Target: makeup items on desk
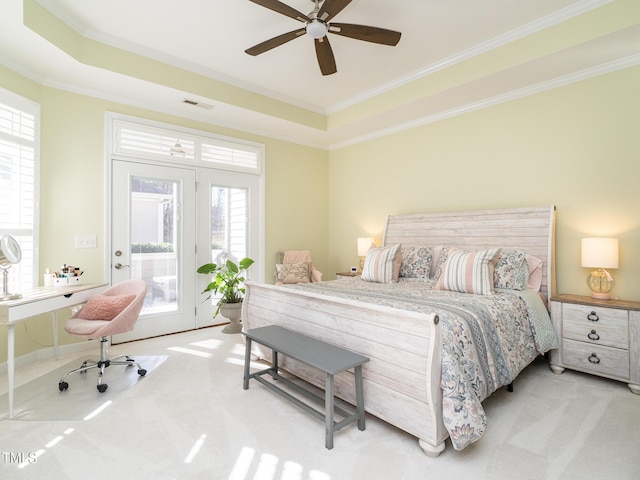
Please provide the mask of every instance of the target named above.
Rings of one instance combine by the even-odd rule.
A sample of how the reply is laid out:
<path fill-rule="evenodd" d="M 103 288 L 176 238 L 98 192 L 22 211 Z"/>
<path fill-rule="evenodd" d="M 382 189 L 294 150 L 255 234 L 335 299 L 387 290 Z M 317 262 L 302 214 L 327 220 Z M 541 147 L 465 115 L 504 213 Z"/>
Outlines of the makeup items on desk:
<path fill-rule="evenodd" d="M 51 272 L 49 268 L 45 269 L 44 280 L 44 286 L 62 286 L 75 285 L 81 283 L 81 277 L 84 272 L 80 268 L 64 264 L 58 272 Z"/>

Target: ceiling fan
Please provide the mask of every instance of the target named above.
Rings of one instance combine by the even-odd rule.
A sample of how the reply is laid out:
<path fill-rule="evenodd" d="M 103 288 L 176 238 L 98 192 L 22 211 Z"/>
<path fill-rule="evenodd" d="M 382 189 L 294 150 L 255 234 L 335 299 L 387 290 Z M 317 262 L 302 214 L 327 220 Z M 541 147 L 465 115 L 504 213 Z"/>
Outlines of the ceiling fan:
<path fill-rule="evenodd" d="M 352 0 L 311 0 L 315 5 L 313 10 L 308 16 L 277 0 L 250 0 L 252 2 L 306 24 L 305 27 L 277 36 L 253 46 L 245 51 L 249 55 L 256 56 L 288 42 L 305 34 L 314 39 L 316 54 L 319 66 L 323 75 L 330 75 L 337 72 L 335 58 L 326 33 L 331 33 L 369 42 L 392 46 L 396 45 L 400 39 L 402 33 L 381 28 L 361 25 L 329 22 L 333 17 L 340 13 Z"/>

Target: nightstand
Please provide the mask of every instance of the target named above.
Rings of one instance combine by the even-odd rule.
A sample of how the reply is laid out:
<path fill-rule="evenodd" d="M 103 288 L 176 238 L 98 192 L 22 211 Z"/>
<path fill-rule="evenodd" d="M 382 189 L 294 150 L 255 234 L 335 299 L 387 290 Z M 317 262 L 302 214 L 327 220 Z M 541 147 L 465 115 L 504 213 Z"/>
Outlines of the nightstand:
<path fill-rule="evenodd" d="M 550 298 L 551 317 L 560 341 L 560 347 L 550 351 L 550 366 L 553 372 L 559 374 L 567 368 L 591 374 L 626 382 L 633 394 L 640 394 L 640 302 L 617 300 L 598 300 L 585 296 L 563 294 Z"/>
<path fill-rule="evenodd" d="M 358 277 L 360 276 L 362 272 L 352 272 L 348 271 L 350 272 L 339 272 L 335 274 L 337 279 L 349 277 Z"/>

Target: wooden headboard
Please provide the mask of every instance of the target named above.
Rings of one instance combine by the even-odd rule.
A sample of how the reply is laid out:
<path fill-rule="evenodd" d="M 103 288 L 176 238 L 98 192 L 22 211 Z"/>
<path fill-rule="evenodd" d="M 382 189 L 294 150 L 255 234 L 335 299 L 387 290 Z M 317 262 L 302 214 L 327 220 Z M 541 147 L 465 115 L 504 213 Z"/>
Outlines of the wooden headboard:
<path fill-rule="evenodd" d="M 556 293 L 555 260 L 555 206 L 441 213 L 436 213 L 401 215 L 388 215 L 383 242 L 384 246 L 399 243 L 410 245 L 448 245 L 467 250 L 472 250 L 499 247 L 522 250 L 531 255 L 538 257 L 544 262 L 541 292 L 548 299 Z"/>

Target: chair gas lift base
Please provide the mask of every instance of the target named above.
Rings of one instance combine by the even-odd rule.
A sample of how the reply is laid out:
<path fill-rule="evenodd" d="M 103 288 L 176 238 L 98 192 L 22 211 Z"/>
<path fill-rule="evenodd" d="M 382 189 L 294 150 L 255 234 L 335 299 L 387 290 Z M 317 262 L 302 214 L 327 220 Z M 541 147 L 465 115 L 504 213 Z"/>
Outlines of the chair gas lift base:
<path fill-rule="evenodd" d="M 97 390 L 101 393 L 105 392 L 109 386 L 103 382 L 103 376 L 106 368 L 112 365 L 131 366 L 136 366 L 138 375 L 145 376 L 148 371 L 143 368 L 133 359 L 126 355 L 122 355 L 109 359 L 108 356 L 108 338 L 104 335 L 100 341 L 100 360 L 96 361 L 84 360 L 82 366 L 67 373 L 60 378 L 59 385 L 59 390 L 64 391 L 68 389 L 69 385 L 65 378 L 72 374 L 81 373 L 85 373 L 89 370 L 95 368 L 100 368 L 97 383 Z M 122 358 L 126 359 L 124 361 L 118 360 Z"/>

